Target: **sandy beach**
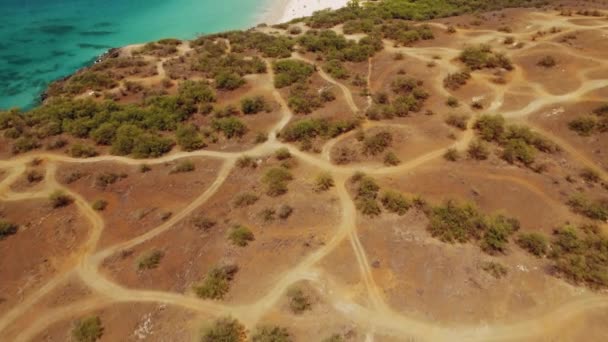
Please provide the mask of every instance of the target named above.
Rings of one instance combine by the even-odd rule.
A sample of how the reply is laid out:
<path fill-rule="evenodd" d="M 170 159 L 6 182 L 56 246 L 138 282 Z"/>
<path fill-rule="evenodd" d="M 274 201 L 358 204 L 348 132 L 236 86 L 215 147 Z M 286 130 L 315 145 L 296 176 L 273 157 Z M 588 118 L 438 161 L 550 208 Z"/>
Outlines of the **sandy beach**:
<path fill-rule="evenodd" d="M 286 22 L 296 18 L 308 16 L 316 11 L 329 8 L 336 9 L 346 6 L 349 0 L 279 0 L 269 8 L 265 21 L 270 24 L 274 24 Z"/>

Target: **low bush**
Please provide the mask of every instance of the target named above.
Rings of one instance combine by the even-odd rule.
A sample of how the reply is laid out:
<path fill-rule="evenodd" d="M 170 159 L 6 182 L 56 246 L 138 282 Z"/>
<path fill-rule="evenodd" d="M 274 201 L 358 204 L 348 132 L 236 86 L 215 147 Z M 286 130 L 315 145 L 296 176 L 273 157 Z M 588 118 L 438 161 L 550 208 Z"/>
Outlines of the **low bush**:
<path fill-rule="evenodd" d="M 409 209 L 410 209 L 412 205 L 410 201 L 406 197 L 400 193 L 392 190 L 386 190 L 382 195 L 380 200 L 386 210 L 397 214 L 401 216 L 406 214 Z"/>
<path fill-rule="evenodd" d="M 98 155 L 98 154 L 94 147 L 88 145 L 78 144 L 73 144 L 69 152 L 72 157 L 81 158 L 88 158 L 93 157 Z"/>
<path fill-rule="evenodd" d="M 0 240 L 2 240 L 9 236 L 14 234 L 17 233 L 18 229 L 18 225 L 15 224 L 2 219 L 0 219 Z"/>
<path fill-rule="evenodd" d="M 216 226 L 217 222 L 205 216 L 198 216 L 193 219 L 192 220 L 192 224 L 197 228 L 203 231 L 207 231 L 215 226 Z"/>
<path fill-rule="evenodd" d="M 98 174 L 95 179 L 95 185 L 100 188 L 104 189 L 109 185 L 116 183 L 119 179 L 127 177 L 126 176 L 126 174 L 118 174 L 111 172 L 103 172 L 99 174 Z"/>
<path fill-rule="evenodd" d="M 195 170 L 196 168 L 195 163 L 190 160 L 180 160 L 177 165 L 174 166 L 170 172 L 171 173 L 182 173 L 191 172 Z"/>
<path fill-rule="evenodd" d="M 322 119 L 302 119 L 289 124 L 281 133 L 281 138 L 286 141 L 290 142 L 299 141 L 309 141 L 314 138 L 319 137 L 333 138 L 357 128 L 360 124 L 358 120 L 329 121 Z"/>
<path fill-rule="evenodd" d="M 597 125 L 597 119 L 592 116 L 584 116 L 575 119 L 569 122 L 568 125 L 569 129 L 577 133 L 582 136 L 590 136 L 594 131 Z"/>
<path fill-rule="evenodd" d="M 343 338 L 342 335 L 338 334 L 334 334 L 329 337 L 324 339 L 322 342 L 345 342 L 344 336 Z"/>
<path fill-rule="evenodd" d="M 287 192 L 287 183 L 293 179 L 293 177 L 289 171 L 284 168 L 278 167 L 267 170 L 263 177 L 262 181 L 266 184 L 267 188 L 267 194 L 270 196 L 275 197 L 283 194 Z"/>
<path fill-rule="evenodd" d="M 60 190 L 55 190 L 49 197 L 49 199 L 53 208 L 57 208 L 64 207 L 72 203 L 73 199 L 62 191 Z"/>
<path fill-rule="evenodd" d="M 289 301 L 289 306 L 292 312 L 296 314 L 300 314 L 305 311 L 311 309 L 311 302 L 308 296 L 306 296 L 303 290 L 297 287 L 290 287 L 287 292 L 287 297 Z"/>
<path fill-rule="evenodd" d="M 466 115 L 450 114 L 447 118 L 445 122 L 449 125 L 457 128 L 461 130 L 466 130 L 469 117 Z"/>
<path fill-rule="evenodd" d="M 454 148 L 448 148 L 444 154 L 443 155 L 444 159 L 454 162 L 459 160 L 461 156 L 460 157 L 460 152 Z"/>
<path fill-rule="evenodd" d="M 480 140 L 474 140 L 474 141 L 470 143 L 467 152 L 470 158 L 472 158 L 478 160 L 484 160 L 488 158 L 490 153 L 488 144 Z"/>
<path fill-rule="evenodd" d="M 604 221 L 608 220 L 608 200 L 594 200 L 590 199 L 583 194 L 579 193 L 574 195 L 570 197 L 567 203 L 574 212 L 582 215 L 593 220 Z"/>
<path fill-rule="evenodd" d="M 537 65 L 538 65 L 545 68 L 550 68 L 554 67 L 557 63 L 557 62 L 553 56 L 547 55 L 538 61 Z"/>
<path fill-rule="evenodd" d="M 246 328 L 235 319 L 228 317 L 216 319 L 211 325 L 204 327 L 202 331 L 201 342 L 240 342 L 245 341 L 246 335 Z"/>
<path fill-rule="evenodd" d="M 234 203 L 235 207 L 239 208 L 248 206 L 252 205 L 258 201 L 259 197 L 254 194 L 250 193 L 243 193 L 236 196 L 236 197 L 233 203 Z"/>
<path fill-rule="evenodd" d="M 459 102 L 458 99 L 452 96 L 450 96 L 446 101 L 446 105 L 450 107 L 454 108 L 459 106 Z"/>
<path fill-rule="evenodd" d="M 185 151 L 194 151 L 206 147 L 206 145 L 201 134 L 200 135 L 198 127 L 192 124 L 178 126 L 175 134 L 178 145 Z"/>
<path fill-rule="evenodd" d="M 211 125 L 214 130 L 222 132 L 226 138 L 230 139 L 234 137 L 242 137 L 247 131 L 247 127 L 242 121 L 237 118 L 233 117 L 224 117 L 226 118 L 213 119 Z"/>
<path fill-rule="evenodd" d="M 242 99 L 240 103 L 241 105 L 241 111 L 245 114 L 256 114 L 262 111 L 268 110 L 269 108 L 267 103 L 263 96 L 256 96 L 254 97 L 249 97 Z"/>
<path fill-rule="evenodd" d="M 357 193 L 355 200 L 356 208 L 363 214 L 367 216 L 376 216 L 381 213 L 381 209 L 377 201 L 377 196 L 380 188 L 375 181 L 371 178 L 367 176 L 363 175 L 355 175 L 352 180 L 358 183 Z"/>
<path fill-rule="evenodd" d="M 255 161 L 252 157 L 248 156 L 241 156 L 243 157 L 239 157 L 236 162 L 237 167 L 242 168 L 254 168 L 257 166 Z"/>
<path fill-rule="evenodd" d="M 105 210 L 108 204 L 108 202 L 104 200 L 100 199 L 101 200 L 97 200 L 92 204 L 92 208 L 97 211 L 101 211 Z"/>
<path fill-rule="evenodd" d="M 470 46 L 465 48 L 460 55 L 459 58 L 466 66 L 472 70 L 476 70 L 486 68 L 494 68 L 499 67 L 508 70 L 512 70 L 513 66 L 511 62 L 504 54 L 493 52 L 488 45 L 479 45 L 475 46 Z"/>
<path fill-rule="evenodd" d="M 279 160 L 286 160 L 291 158 L 292 156 L 288 149 L 287 150 L 286 146 L 275 151 L 274 156 Z"/>
<path fill-rule="evenodd" d="M 274 83 L 276 88 L 283 88 L 300 81 L 304 81 L 314 73 L 315 69 L 313 65 L 294 59 L 277 60 L 273 65 L 275 76 Z"/>
<path fill-rule="evenodd" d="M 487 272 L 495 278 L 499 279 L 507 275 L 508 271 L 508 269 L 503 265 L 497 262 L 494 262 L 490 261 L 488 262 L 484 262 L 481 266 L 482 269 Z"/>
<path fill-rule="evenodd" d="M 443 82 L 444 87 L 451 90 L 456 90 L 460 88 L 462 86 L 466 85 L 467 81 L 472 77 L 468 71 L 460 71 L 462 72 L 452 73 L 447 75 Z"/>
<path fill-rule="evenodd" d="M 383 161 L 386 166 L 394 166 L 399 165 L 401 161 L 399 159 L 395 153 L 391 151 L 389 151 L 389 152 L 385 154 L 384 159 Z"/>
<path fill-rule="evenodd" d="M 321 173 L 316 177 L 314 187 L 315 191 L 320 192 L 329 190 L 330 188 L 334 186 L 334 181 L 330 173 Z"/>
<path fill-rule="evenodd" d="M 92 316 L 76 321 L 74 326 L 72 330 L 72 336 L 76 341 L 81 342 L 94 342 L 98 340 L 102 337 L 103 333 L 103 327 L 100 318 L 96 316 Z"/>
<path fill-rule="evenodd" d="M 590 183 L 597 183 L 601 181 L 601 178 L 599 174 L 596 170 L 589 168 L 584 168 L 580 173 L 581 178 Z"/>
<path fill-rule="evenodd" d="M 31 170 L 26 173 L 26 179 L 28 182 L 29 183 L 37 183 L 43 180 L 44 178 L 44 174 L 36 170 Z"/>
<path fill-rule="evenodd" d="M 274 326 L 267 326 L 259 328 L 256 332 L 252 337 L 252 342 L 292 342 L 293 340 L 287 329 L 285 328 Z"/>
<path fill-rule="evenodd" d="M 254 241 L 254 235 L 252 231 L 248 228 L 240 225 L 235 225 L 230 231 L 228 237 L 231 242 L 236 246 L 243 247 L 248 246 L 249 242 Z"/>
<path fill-rule="evenodd" d="M 393 137 L 391 133 L 386 131 L 382 131 L 372 135 L 366 136 L 363 141 L 363 153 L 371 155 L 376 155 L 383 152 L 387 148 L 391 145 Z"/>
<path fill-rule="evenodd" d="M 153 250 L 147 251 L 140 255 L 137 260 L 136 265 L 137 265 L 137 269 L 141 271 L 146 270 L 157 268 L 161 261 L 164 256 L 164 252 L 159 250 L 155 249 Z"/>
<path fill-rule="evenodd" d="M 521 233 L 515 241 L 521 248 L 538 257 L 541 257 L 547 254 L 548 248 L 548 243 L 546 238 L 542 235 L 538 233 Z"/>
<path fill-rule="evenodd" d="M 197 296 L 204 299 L 215 299 L 217 300 L 222 299 L 229 290 L 231 281 L 238 270 L 237 265 L 223 265 L 225 266 L 214 267 L 209 271 L 200 285 L 196 285 L 193 289 Z"/>
<path fill-rule="evenodd" d="M 294 209 L 291 206 L 287 205 L 284 204 L 279 207 L 278 214 L 279 218 L 283 220 L 287 219 L 292 214 Z"/>
<path fill-rule="evenodd" d="M 576 227 L 567 225 L 555 231 L 551 245 L 551 250 L 550 257 L 554 262 L 554 268 L 557 274 L 576 284 L 585 284 L 592 288 L 604 288 L 608 287 L 608 249 L 608 239 L 596 226 Z"/>
<path fill-rule="evenodd" d="M 234 90 L 240 87 L 245 84 L 245 80 L 238 74 L 233 72 L 221 72 L 216 75 L 215 80 L 215 85 L 217 89 L 226 90 Z"/>
<path fill-rule="evenodd" d="M 460 204 L 453 201 L 448 201 L 443 205 L 432 208 L 429 214 L 430 221 L 428 227 L 429 232 L 435 237 L 445 242 L 452 242 L 465 243 L 472 240 L 478 241 L 480 246 L 486 253 L 493 254 L 505 251 L 509 236 L 516 232 L 519 228 L 519 223 L 514 219 L 506 217 L 502 215 L 495 215 L 487 216 L 480 213 L 476 207 L 469 203 Z"/>

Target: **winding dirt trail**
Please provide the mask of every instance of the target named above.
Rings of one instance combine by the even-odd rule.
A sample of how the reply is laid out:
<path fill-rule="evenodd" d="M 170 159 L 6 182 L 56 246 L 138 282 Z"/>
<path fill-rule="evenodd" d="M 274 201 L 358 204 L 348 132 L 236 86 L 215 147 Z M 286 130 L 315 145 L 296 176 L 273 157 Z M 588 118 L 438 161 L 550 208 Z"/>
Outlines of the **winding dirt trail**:
<path fill-rule="evenodd" d="M 96 294 L 91 298 L 39 313 L 34 320 L 14 337 L 14 341 L 29 341 L 53 323 L 116 303 L 154 302 L 172 305 L 215 316 L 232 315 L 251 328 L 257 325 L 265 314 L 277 304 L 290 286 L 299 281 L 306 280 L 313 284 L 331 305 L 365 330 L 366 340 L 372 340 L 375 333 L 402 339 L 487 341 L 518 340 L 542 337 L 547 331 L 566 324 L 589 310 L 608 307 L 608 297 L 589 293 L 548 309 L 544 314 L 509 324 L 494 323 L 481 326 L 443 326 L 435 322 L 415 319 L 390 308 L 383 295 L 383 290 L 376 285 L 365 250 L 357 232 L 357 209 L 347 189 L 347 181 L 354 172 L 362 171 L 372 175 L 396 175 L 408 172 L 441 157 L 448 147 L 464 150 L 474 137 L 473 116 L 461 137 L 450 146 L 431 151 L 393 167 L 377 166 L 340 166 L 330 163 L 330 152 L 337 142 L 355 133 L 349 133 L 326 143 L 320 156 L 301 151 L 294 146 L 277 141 L 277 134 L 293 119 L 293 114 L 278 90 L 273 89 L 273 96 L 280 106 L 281 119 L 271 128 L 268 141 L 247 151 L 239 152 L 202 151 L 173 153 L 156 159 L 138 160 L 116 156 L 102 156 L 86 159 L 79 159 L 45 152 L 26 155 L 0 161 L 0 169 L 5 170 L 5 177 L 0 183 L 0 201 L 19 201 L 34 198 L 43 198 L 58 188 L 73 197 L 75 207 L 89 222 L 89 234 L 71 268 L 63 270 L 37 290 L 0 317 L 0 341 L 10 325 L 30 310 L 44 297 L 74 276 L 78 276 Z M 267 156 L 280 147 L 285 147 L 300 161 L 330 173 L 335 181 L 334 191 L 338 198 L 341 210 L 340 224 L 326 243 L 306 256 L 294 267 L 284 272 L 273 286 L 254 302 L 237 305 L 226 305 L 215 301 L 203 300 L 192 295 L 149 290 L 130 289 L 113 282 L 99 272 L 100 264 L 110 256 L 143 243 L 171 229 L 208 201 L 223 185 L 240 156 Z M 82 196 L 59 184 L 55 178 L 57 163 L 96 163 L 108 161 L 130 165 L 158 164 L 191 157 L 219 158 L 223 163 L 214 181 L 191 203 L 164 223 L 139 236 L 95 252 L 99 240 L 104 228 L 103 219 Z M 317 269 L 316 265 L 342 243 L 347 238 L 357 260 L 357 267 L 366 290 L 368 303 L 364 306 L 351 302 L 347 292 L 331 276 Z M 526 117 L 543 107 L 576 100 L 592 91 L 606 86 L 605 80 L 585 80 L 580 88 L 565 95 L 551 96 L 538 83 L 531 86 L 540 96 L 522 109 L 503 113 L 507 118 Z M 46 175 L 41 189 L 35 192 L 14 193 L 10 186 L 26 173 L 28 163 L 34 158 L 43 159 Z M 430 59 L 429 55 L 438 54 L 443 57 L 439 64 L 442 76 L 458 68 L 452 61 L 457 54 L 457 50 L 445 48 L 393 48 L 412 57 L 426 61 Z M 608 173 L 561 139 L 536 127 L 536 129 L 553 140 L 578 162 L 597 171 L 604 179 L 608 179 Z M 491 178 L 514 182 L 528 189 L 543 199 L 558 205 L 554 200 L 535 185 L 516 177 L 482 175 Z M 340 88 L 353 114 L 361 113 L 349 89 L 318 68 L 319 75 L 328 82 Z M 494 99 L 489 111 L 499 112 L 508 86 L 500 87 L 493 85 Z M 441 94 L 449 95 L 440 78 L 432 84 Z M 373 60 L 369 58 L 367 84 L 371 92 Z M 581 26 L 566 20 L 559 23 L 573 30 L 580 30 Z M 545 25 L 553 17 L 539 16 L 534 25 Z M 526 78 L 515 70 L 516 83 L 524 82 Z M 482 39 L 494 39 L 498 33 L 490 31 Z M 266 60 L 270 81 L 274 76 L 271 65 Z M 315 64 L 296 53 L 295 58 Z M 374 123 L 364 122 L 362 127 L 372 127 Z M 578 76 L 586 77 L 583 70 Z M 368 108 L 372 104 L 368 96 Z"/>

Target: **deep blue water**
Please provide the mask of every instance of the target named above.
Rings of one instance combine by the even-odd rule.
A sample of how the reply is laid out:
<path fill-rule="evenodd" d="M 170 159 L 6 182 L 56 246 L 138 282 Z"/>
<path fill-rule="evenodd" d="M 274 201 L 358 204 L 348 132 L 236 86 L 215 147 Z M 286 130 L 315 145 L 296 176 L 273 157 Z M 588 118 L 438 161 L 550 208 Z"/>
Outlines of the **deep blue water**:
<path fill-rule="evenodd" d="M 252 26 L 260 19 L 269 1 L 264 0 L 49 0 L 0 0 L 0 108 L 20 107 L 25 108 L 32 106 L 49 82 L 70 74 L 89 63 L 109 48 L 171 37 L 186 39 L 195 37 L 200 34 L 217 32 L 230 29 L 240 29 Z"/>

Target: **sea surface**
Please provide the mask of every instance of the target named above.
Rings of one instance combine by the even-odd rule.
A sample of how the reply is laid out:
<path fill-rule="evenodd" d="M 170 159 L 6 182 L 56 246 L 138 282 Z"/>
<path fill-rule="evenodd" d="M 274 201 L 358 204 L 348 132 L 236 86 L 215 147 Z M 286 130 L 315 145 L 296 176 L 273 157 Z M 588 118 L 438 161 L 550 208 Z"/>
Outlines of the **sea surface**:
<path fill-rule="evenodd" d="M 64 77 L 89 64 L 110 48 L 172 37 L 184 39 L 194 38 L 199 35 L 233 29 L 242 29 L 250 27 L 260 20 L 267 9 L 268 0 L 50 0 L 0 0 L 0 109 L 16 107 L 29 108 L 36 104 L 40 95 L 51 81 Z"/>

